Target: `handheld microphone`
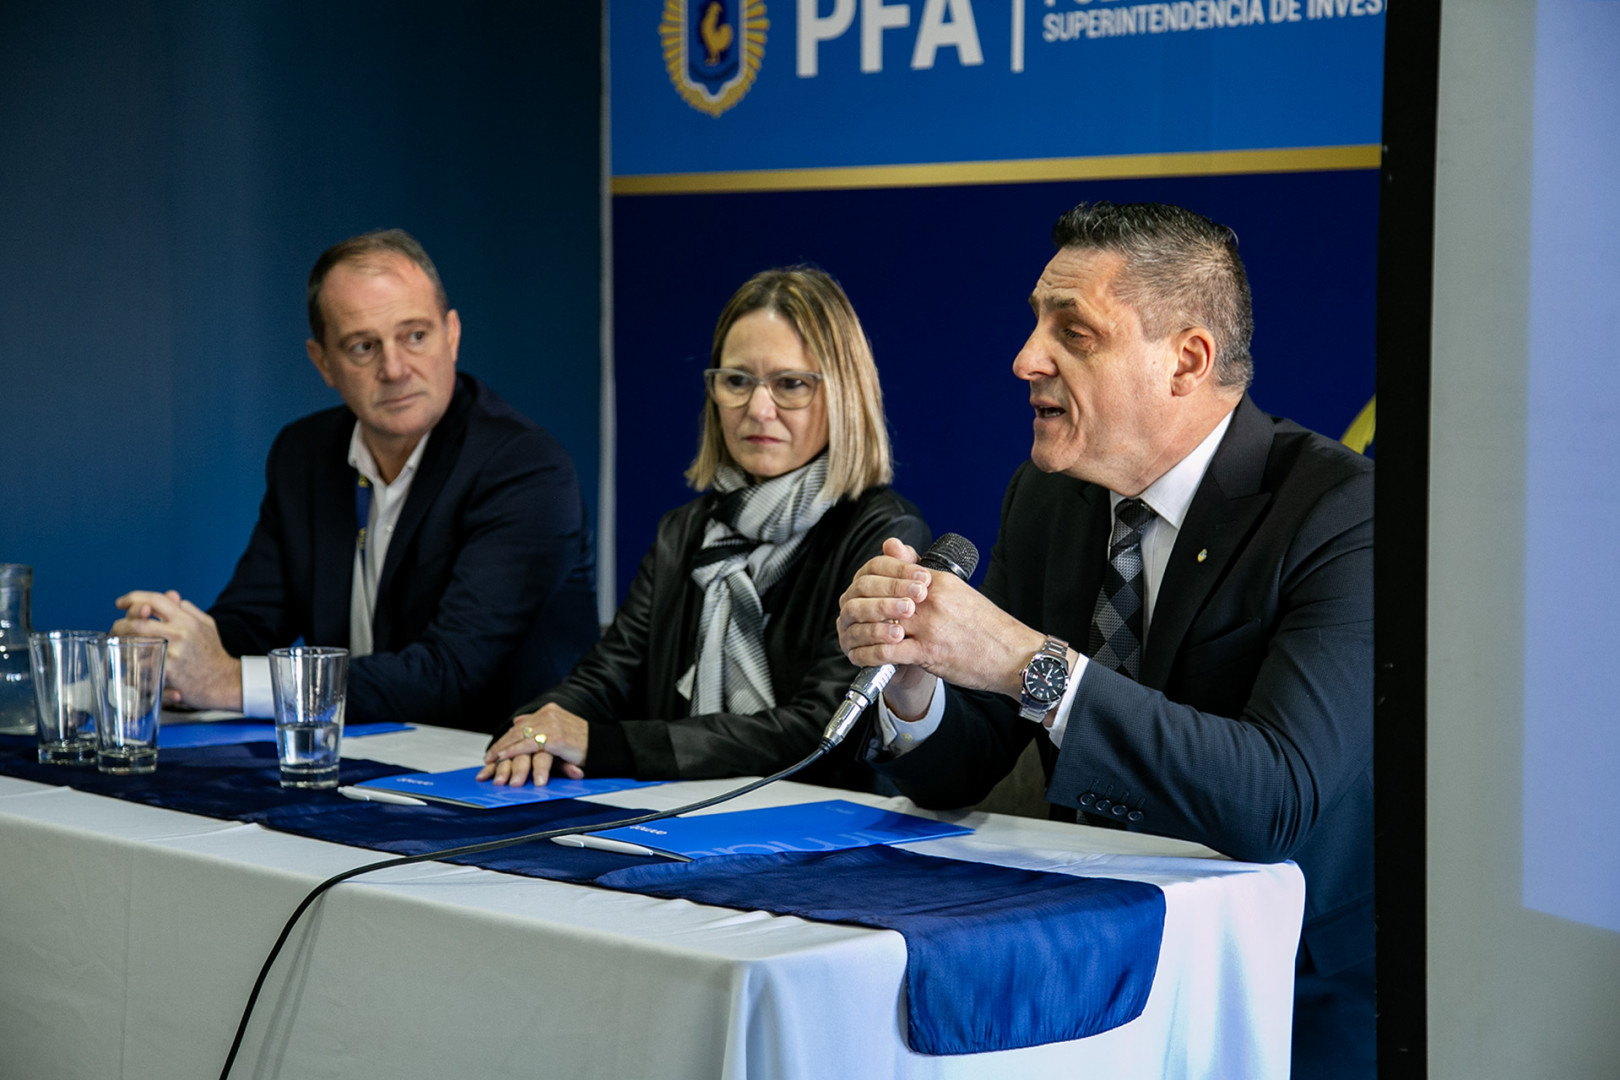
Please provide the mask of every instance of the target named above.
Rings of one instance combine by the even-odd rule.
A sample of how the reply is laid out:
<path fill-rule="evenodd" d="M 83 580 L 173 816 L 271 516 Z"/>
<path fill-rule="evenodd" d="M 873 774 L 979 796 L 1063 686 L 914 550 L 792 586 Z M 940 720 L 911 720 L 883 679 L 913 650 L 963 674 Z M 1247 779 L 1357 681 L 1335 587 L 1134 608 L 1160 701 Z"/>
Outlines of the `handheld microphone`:
<path fill-rule="evenodd" d="M 829 749 L 844 739 L 862 712 L 876 700 L 896 672 L 893 664 L 861 668 L 824 731 L 822 745 Z M 949 571 L 966 582 L 977 566 L 979 555 L 975 544 L 958 534 L 946 533 L 937 538 L 920 560 L 921 565 L 932 570 Z"/>

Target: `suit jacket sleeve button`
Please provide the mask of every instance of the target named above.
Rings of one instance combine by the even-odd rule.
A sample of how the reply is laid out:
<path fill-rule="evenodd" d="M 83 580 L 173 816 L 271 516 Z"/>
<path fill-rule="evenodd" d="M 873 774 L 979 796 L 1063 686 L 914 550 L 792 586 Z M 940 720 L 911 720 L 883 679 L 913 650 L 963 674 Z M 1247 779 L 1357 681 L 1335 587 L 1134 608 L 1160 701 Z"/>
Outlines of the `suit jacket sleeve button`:
<path fill-rule="evenodd" d="M 1144 816 L 1143 812 L 1139 810 L 1132 810 L 1127 816 L 1127 820 L 1131 822 L 1138 822 L 1142 820 Z"/>
<path fill-rule="evenodd" d="M 1126 817 L 1128 808 L 1122 804 L 1117 804 L 1112 807 L 1112 813 L 1117 817 Z"/>

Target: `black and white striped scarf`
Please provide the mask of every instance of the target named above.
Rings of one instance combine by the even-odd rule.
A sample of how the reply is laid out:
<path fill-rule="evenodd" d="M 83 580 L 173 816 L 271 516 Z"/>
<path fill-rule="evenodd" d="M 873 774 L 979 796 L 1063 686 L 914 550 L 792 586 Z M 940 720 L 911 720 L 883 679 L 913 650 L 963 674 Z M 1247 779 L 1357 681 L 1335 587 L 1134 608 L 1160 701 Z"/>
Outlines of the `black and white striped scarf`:
<path fill-rule="evenodd" d="M 788 570 L 806 534 L 833 504 L 819 497 L 829 469 L 825 452 L 795 471 L 754 485 L 735 466 L 721 466 L 714 485 L 723 496 L 716 501 L 691 577 L 704 591 L 691 697 L 691 716 L 721 712 L 752 715 L 776 705 L 763 639 L 764 621 L 760 596 Z"/>

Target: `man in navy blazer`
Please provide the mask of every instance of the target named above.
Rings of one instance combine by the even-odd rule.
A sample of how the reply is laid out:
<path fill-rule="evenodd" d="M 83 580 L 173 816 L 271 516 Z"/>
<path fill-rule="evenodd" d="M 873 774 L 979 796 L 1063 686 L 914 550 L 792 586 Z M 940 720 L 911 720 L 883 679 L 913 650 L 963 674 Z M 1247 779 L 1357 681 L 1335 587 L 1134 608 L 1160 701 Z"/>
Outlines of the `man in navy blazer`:
<path fill-rule="evenodd" d="M 267 491 L 251 539 L 228 585 L 207 613 L 174 592 L 134 591 L 116 600 L 125 612 L 113 632 L 157 634 L 169 640 L 165 698 L 169 703 L 270 715 L 267 650 L 297 641 L 350 648 L 348 719 L 423 722 L 484 731 L 565 674 L 597 635 L 590 536 L 573 464 L 560 444 L 471 376 L 455 371 L 461 327 L 426 251 L 401 229 L 357 236 L 324 252 L 311 273 L 308 290 L 309 358 L 345 404 L 292 423 L 277 436 L 267 462 Z"/>
<path fill-rule="evenodd" d="M 1000 531 L 981 591 L 916 565 L 916 553 L 894 541 L 860 571 L 842 601 L 839 635 L 854 664 L 900 664 L 876 718 L 883 771 L 923 806 L 960 806 L 980 800 L 1038 735 L 1054 807 L 1089 821 L 1199 841 L 1242 861 L 1297 860 L 1308 883 L 1305 918 L 1296 967 L 1293 1061 L 1295 1077 L 1371 1077 L 1375 1071 L 1372 896 L 1372 467 L 1370 461 L 1319 435 L 1261 412 L 1248 397 L 1252 322 L 1247 280 L 1230 231 L 1179 207 L 1101 204 L 1070 210 L 1053 230 L 1058 249 L 1031 296 L 1037 327 L 1013 363 L 1035 409 L 1033 450 L 1005 493 Z"/>

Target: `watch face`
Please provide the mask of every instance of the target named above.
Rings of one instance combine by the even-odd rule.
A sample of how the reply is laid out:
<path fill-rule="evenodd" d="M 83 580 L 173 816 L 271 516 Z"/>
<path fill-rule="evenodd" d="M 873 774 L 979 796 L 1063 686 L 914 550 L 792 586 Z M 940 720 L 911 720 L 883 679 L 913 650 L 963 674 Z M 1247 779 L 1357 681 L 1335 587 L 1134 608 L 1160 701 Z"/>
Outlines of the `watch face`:
<path fill-rule="evenodd" d="M 1039 703 L 1056 703 L 1061 699 L 1067 684 L 1068 674 L 1066 660 L 1046 655 L 1037 655 L 1031 659 L 1024 672 L 1023 683 L 1024 694 Z"/>

